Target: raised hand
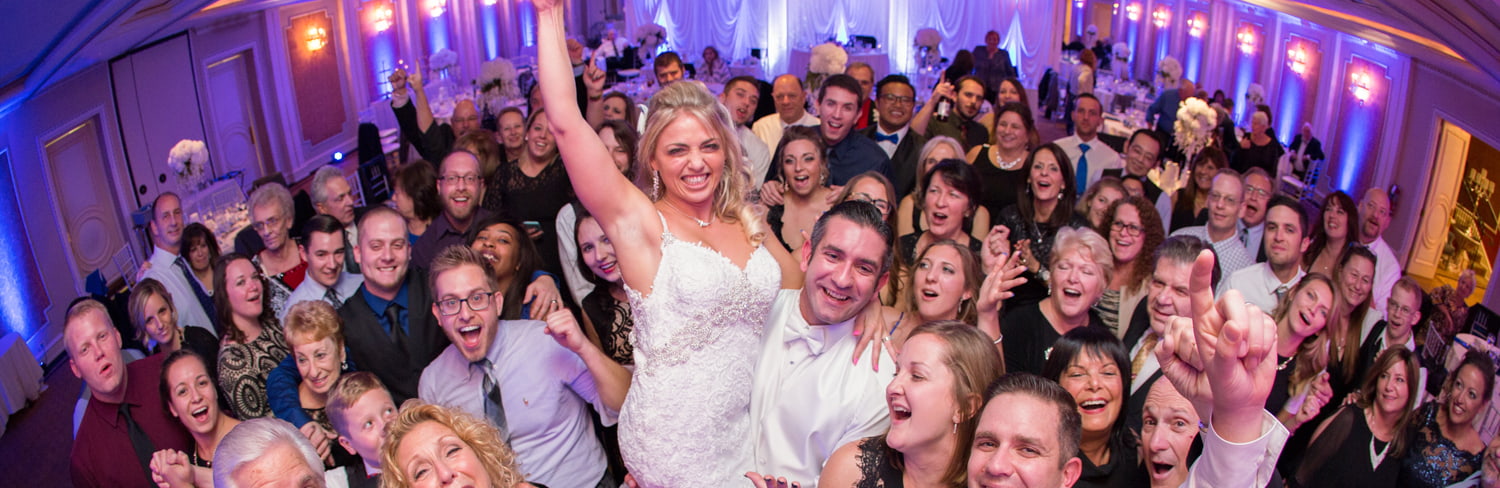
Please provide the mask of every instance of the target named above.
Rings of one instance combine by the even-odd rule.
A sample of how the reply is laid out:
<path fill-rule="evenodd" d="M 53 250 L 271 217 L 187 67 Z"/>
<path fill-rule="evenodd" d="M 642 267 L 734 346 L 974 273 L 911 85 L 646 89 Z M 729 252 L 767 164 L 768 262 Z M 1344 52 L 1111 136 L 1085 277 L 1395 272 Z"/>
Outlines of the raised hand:
<path fill-rule="evenodd" d="M 591 98 L 602 96 L 604 92 L 604 87 L 606 78 L 606 74 L 604 70 L 599 69 L 595 63 L 589 62 L 586 66 L 583 76 L 583 80 L 587 91 L 587 96 Z"/>
<path fill-rule="evenodd" d="M 936 101 L 939 97 L 954 98 L 954 86 L 944 77 L 934 89 L 932 93 L 932 99 Z"/>
<path fill-rule="evenodd" d="M 760 202 L 768 207 L 784 204 L 784 187 L 780 181 L 772 179 L 767 181 L 762 184 L 760 192 Z"/>
<path fill-rule="evenodd" d="M 559 344 L 577 354 L 589 341 L 580 328 L 575 317 L 567 310 L 557 310 L 546 316 L 545 320 L 548 324 L 544 331 Z"/>
<path fill-rule="evenodd" d="M 981 252 L 981 259 L 984 270 L 989 273 L 1006 260 L 1011 253 L 1012 247 L 1009 239 L 1010 229 L 1003 225 L 994 225 L 985 238 Z"/>
<path fill-rule="evenodd" d="M 1180 317 L 1174 320 L 1170 330 L 1156 351 L 1163 373 L 1198 408 L 1201 417 L 1212 419 L 1214 427 L 1221 437 L 1230 442 L 1246 442 L 1259 437 L 1262 429 L 1258 420 L 1275 379 L 1275 347 L 1276 330 L 1274 322 L 1257 307 L 1246 302 L 1237 290 L 1228 290 L 1215 304 L 1211 282 L 1214 255 L 1205 249 L 1194 262 L 1189 292 L 1192 309 L 1192 318 Z M 1321 401 L 1326 404 L 1327 395 Z"/>
<path fill-rule="evenodd" d="M 1019 249 L 1020 263 L 1033 273 L 1039 272 L 1046 265 L 1035 258 L 1031 240 L 1027 239 L 1014 244 L 1014 248 Z"/>
<path fill-rule="evenodd" d="M 416 62 L 414 70 L 408 74 L 407 80 L 414 89 L 421 90 L 424 85 L 423 71 L 420 62 Z"/>
<path fill-rule="evenodd" d="M 1148 171 L 1147 178 L 1165 193 L 1172 194 L 1186 187 L 1191 178 L 1191 169 L 1181 166 L 1176 161 L 1166 161 L 1162 168 L 1153 168 Z"/>
<path fill-rule="evenodd" d="M 988 267 L 986 276 L 981 286 L 979 297 L 976 304 L 981 311 L 999 310 L 1001 303 L 1014 295 L 1010 290 L 1026 282 L 1026 278 L 1019 277 L 1027 269 L 1019 263 L 1019 255 L 1002 256 L 993 266 Z"/>

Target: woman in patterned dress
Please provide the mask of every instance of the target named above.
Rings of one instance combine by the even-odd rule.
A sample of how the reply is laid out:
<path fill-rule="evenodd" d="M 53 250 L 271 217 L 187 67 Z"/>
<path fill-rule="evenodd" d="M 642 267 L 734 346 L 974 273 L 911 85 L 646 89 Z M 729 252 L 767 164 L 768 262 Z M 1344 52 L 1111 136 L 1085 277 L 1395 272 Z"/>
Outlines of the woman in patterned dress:
<path fill-rule="evenodd" d="M 289 352 L 281 328 L 267 302 L 267 286 L 259 271 L 249 258 L 241 254 L 232 253 L 222 257 L 215 267 L 214 287 L 221 292 L 214 295 L 219 333 L 221 339 L 218 363 L 220 388 L 225 394 L 235 417 L 245 420 L 271 415 L 266 393 L 266 380 L 269 373 Z"/>

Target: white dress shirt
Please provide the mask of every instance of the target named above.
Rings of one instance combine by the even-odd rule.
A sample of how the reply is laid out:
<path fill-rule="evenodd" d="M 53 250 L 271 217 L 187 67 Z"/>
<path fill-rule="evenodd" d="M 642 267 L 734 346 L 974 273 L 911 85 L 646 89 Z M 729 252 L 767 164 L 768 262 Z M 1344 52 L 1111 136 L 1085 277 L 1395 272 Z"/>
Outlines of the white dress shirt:
<path fill-rule="evenodd" d="M 584 274 L 584 270 L 580 268 L 581 257 L 578 251 L 575 232 L 577 217 L 576 211 L 571 203 L 563 206 L 559 211 L 555 221 L 555 227 L 557 234 L 557 242 L 564 279 L 575 303 L 580 303 L 595 287 Z"/>
<path fill-rule="evenodd" d="M 888 355 L 880 354 L 880 372 L 873 371 L 866 355 L 858 365 L 851 362 L 858 338 L 852 335 L 855 319 L 826 326 L 809 326 L 800 309 L 801 290 L 781 290 L 767 319 L 762 350 L 753 384 L 751 407 L 752 438 L 754 443 L 754 465 L 757 472 L 799 482 L 802 486 L 815 487 L 824 463 L 835 450 L 848 442 L 883 433 L 890 425 L 884 389 L 894 377 L 895 367 Z"/>
<path fill-rule="evenodd" d="M 1244 444 L 1231 443 L 1221 438 L 1212 427 L 1212 421 L 1204 419 L 1209 426 L 1203 435 L 1203 452 L 1191 467 L 1188 479 L 1181 486 L 1185 488 L 1207 487 L 1218 488 L 1262 488 L 1269 482 L 1277 461 L 1291 433 L 1270 412 L 1262 411 L 1262 436 Z"/>
<path fill-rule="evenodd" d="M 805 111 L 803 116 L 796 122 L 789 124 L 782 121 L 779 114 L 773 113 L 762 118 L 754 123 L 752 127 L 753 132 L 772 150 L 777 147 L 785 129 L 788 125 L 817 126 L 822 123 L 819 118 Z"/>
<path fill-rule="evenodd" d="M 1390 296 L 1392 288 L 1402 275 L 1402 267 L 1392 249 L 1382 236 L 1371 243 L 1367 246 L 1376 257 L 1375 275 L 1372 284 L 1372 307 L 1379 312 L 1382 317 L 1385 313 L 1387 302 Z"/>
<path fill-rule="evenodd" d="M 1306 272 L 1299 266 L 1292 280 L 1283 283 L 1272 271 L 1269 263 L 1256 263 L 1234 272 L 1221 282 L 1216 292 L 1216 296 L 1222 296 L 1224 292 L 1230 289 L 1239 290 L 1245 301 L 1260 307 L 1262 311 L 1269 313 L 1275 309 L 1278 301 L 1275 291 L 1284 286 L 1288 291 L 1299 282 Z"/>
<path fill-rule="evenodd" d="M 875 135 L 893 135 L 897 136 L 897 141 L 895 142 L 877 140 L 877 144 L 884 150 L 888 157 L 893 157 L 900 143 L 907 135 L 910 129 L 909 124 L 902 127 L 893 134 L 887 133 L 876 123 Z"/>
<path fill-rule="evenodd" d="M 606 407 L 586 366 L 576 354 L 559 345 L 544 332 L 545 322 L 530 320 L 498 321 L 496 335 L 486 357 L 491 361 L 490 376 L 499 384 L 508 428 L 507 437 L 526 480 L 556 487 L 595 487 L 605 474 L 606 462 L 586 409 L 591 402 L 606 426 L 614 425 L 617 414 Z M 485 419 L 484 409 L 483 374 L 464 357 L 454 345 L 449 345 L 422 373 L 419 385 L 419 397 L 425 401 L 459 409 Z"/>
<path fill-rule="evenodd" d="M 156 246 L 148 261 L 151 267 L 145 273 L 143 277 L 158 280 L 171 295 L 173 304 L 177 311 L 179 325 L 201 327 L 217 337 L 213 318 L 208 315 L 198 300 L 188 279 L 197 280 L 191 269 L 185 271 L 194 278 L 185 277 L 182 269 L 177 263 L 178 256 Z M 211 284 L 198 283 L 206 293 L 212 293 Z"/>
<path fill-rule="evenodd" d="M 328 288 L 319 283 L 309 275 L 302 282 L 288 297 L 282 311 L 278 316 L 278 320 L 284 324 L 287 311 L 295 304 L 306 301 L 322 300 L 326 301 L 326 292 Z M 346 301 L 351 298 L 364 282 L 362 274 L 356 274 L 341 272 L 338 279 L 332 288 L 340 301 Z M 340 305 L 329 301 L 328 303 L 337 309 Z"/>
<path fill-rule="evenodd" d="M 772 155 L 771 150 L 757 135 L 753 130 L 745 126 L 736 124 L 736 129 L 739 140 L 747 158 L 746 162 L 751 176 L 750 181 L 756 189 L 764 182 L 765 176 L 770 168 Z"/>
<path fill-rule="evenodd" d="M 1091 186 L 1101 178 L 1104 170 L 1109 169 L 1117 169 L 1122 167 L 1120 156 L 1108 144 L 1097 138 L 1085 142 L 1076 134 L 1052 141 L 1064 150 L 1071 162 L 1076 179 L 1077 169 L 1080 157 L 1084 154 L 1079 145 L 1085 143 L 1091 147 L 1087 153 L 1088 158 L 1088 174 L 1087 185 Z M 1078 189 L 1076 194 L 1081 195 L 1085 189 Z M 1069 182 L 1070 185 L 1075 184 L 1074 180 Z"/>
<path fill-rule="evenodd" d="M 1170 236 L 1187 235 L 1197 237 L 1212 244 L 1222 275 L 1228 276 L 1239 270 L 1254 264 L 1254 257 L 1249 254 L 1243 242 L 1243 234 L 1238 228 L 1232 236 L 1220 241 L 1213 241 L 1209 236 L 1207 226 L 1193 226 L 1179 229 Z"/>

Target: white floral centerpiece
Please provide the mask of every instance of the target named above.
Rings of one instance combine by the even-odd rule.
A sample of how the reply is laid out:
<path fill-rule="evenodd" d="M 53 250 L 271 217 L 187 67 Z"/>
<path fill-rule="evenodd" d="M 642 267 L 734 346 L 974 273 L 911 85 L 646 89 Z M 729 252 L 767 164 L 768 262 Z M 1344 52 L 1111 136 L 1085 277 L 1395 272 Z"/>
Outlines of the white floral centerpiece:
<path fill-rule="evenodd" d="M 1158 94 L 1166 90 L 1177 89 L 1179 86 L 1179 82 L 1183 69 L 1180 63 L 1175 57 L 1167 56 L 1158 63 L 1157 71 L 1155 80 Z"/>
<path fill-rule="evenodd" d="M 942 35 L 935 29 L 929 27 L 918 30 L 915 36 L 914 45 L 917 49 L 917 59 L 919 68 L 936 68 L 941 62 L 942 57 L 940 45 L 943 39 Z"/>
<path fill-rule="evenodd" d="M 188 189 L 198 189 L 205 184 L 208 173 L 208 151 L 204 141 L 185 139 L 179 141 L 169 152 L 168 165 L 176 174 L 180 185 Z"/>
<path fill-rule="evenodd" d="M 666 31 L 661 25 L 654 23 L 649 23 L 637 27 L 635 34 L 635 39 L 636 43 L 644 54 L 648 54 L 653 57 L 658 47 L 666 42 Z"/>
<path fill-rule="evenodd" d="M 844 48 L 833 42 L 828 42 L 812 47 L 806 78 L 809 91 L 817 90 L 821 85 L 822 81 L 831 75 L 844 73 L 849 56 Z"/>
<path fill-rule="evenodd" d="M 1129 45 L 1124 42 L 1117 42 L 1111 48 L 1111 54 L 1114 63 L 1120 63 L 1114 66 L 1122 66 L 1129 63 L 1132 53 Z M 1120 77 L 1122 72 L 1128 72 L 1128 68 L 1123 69 L 1119 68 L 1115 68 L 1114 70 Z"/>
<path fill-rule="evenodd" d="M 1257 106 L 1265 104 L 1265 89 L 1260 83 L 1252 83 L 1247 87 L 1246 98 L 1247 106 L 1252 109 L 1251 111 L 1247 111 L 1247 113 L 1253 113 L 1253 110 Z"/>
<path fill-rule="evenodd" d="M 444 48 L 432 54 L 429 59 L 430 65 L 430 69 L 436 72 L 445 71 L 457 65 L 458 61 L 458 56 L 456 52 L 450 49 Z"/>
<path fill-rule="evenodd" d="M 511 99 L 520 97 L 519 87 L 517 83 L 518 73 L 513 63 L 508 59 L 500 57 L 481 64 L 481 75 L 478 81 L 487 104 L 494 105 L 505 99 Z M 490 110 L 497 113 L 501 106 L 490 106 Z"/>

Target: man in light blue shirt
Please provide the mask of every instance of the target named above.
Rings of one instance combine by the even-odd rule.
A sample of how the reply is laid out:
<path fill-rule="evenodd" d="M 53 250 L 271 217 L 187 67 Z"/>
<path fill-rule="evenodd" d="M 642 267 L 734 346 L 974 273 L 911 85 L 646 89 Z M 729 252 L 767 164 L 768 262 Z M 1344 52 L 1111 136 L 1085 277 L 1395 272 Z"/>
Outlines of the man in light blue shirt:
<path fill-rule="evenodd" d="M 333 216 L 321 214 L 312 218 L 304 225 L 303 232 L 305 242 L 301 250 L 303 260 L 308 264 L 307 277 L 289 296 L 279 320 L 285 322 L 285 310 L 290 310 L 291 306 L 304 301 L 324 300 L 336 309 L 342 306 L 343 301 L 353 296 L 363 282 L 363 275 L 344 272 L 348 251 L 344 238 L 344 225 Z"/>
<path fill-rule="evenodd" d="M 423 371 L 418 389 L 421 400 L 460 409 L 491 420 L 514 451 L 526 481 L 560 487 L 608 486 L 605 457 L 585 408 L 591 403 L 606 425 L 613 425 L 630 383 L 630 373 L 610 359 L 581 333 L 567 310 L 552 313 L 548 323 L 532 320 L 498 321 L 504 298 L 484 256 L 464 246 L 452 246 L 439 252 L 432 262 L 430 277 L 435 300 L 431 311 L 452 343 Z"/>

